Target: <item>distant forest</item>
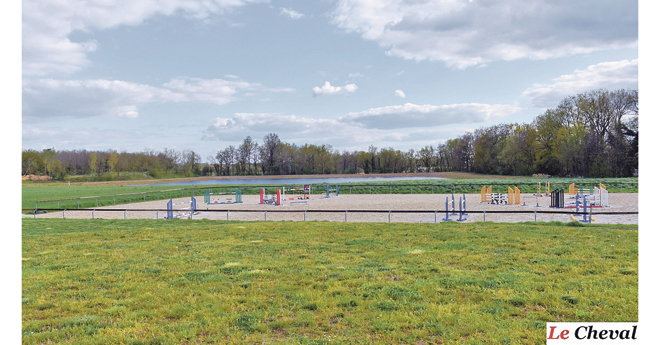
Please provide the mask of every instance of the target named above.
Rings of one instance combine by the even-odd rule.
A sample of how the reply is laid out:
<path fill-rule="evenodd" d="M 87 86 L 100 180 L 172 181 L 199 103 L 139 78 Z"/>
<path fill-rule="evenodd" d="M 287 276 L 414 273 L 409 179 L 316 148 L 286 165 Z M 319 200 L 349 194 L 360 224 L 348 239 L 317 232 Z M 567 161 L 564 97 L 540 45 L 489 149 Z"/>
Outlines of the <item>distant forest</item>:
<path fill-rule="evenodd" d="M 593 177 L 629 177 L 638 175 L 638 90 L 623 90 L 610 91 L 601 89 L 567 97 L 555 108 L 547 110 L 535 118 L 531 124 L 501 124 L 477 129 L 435 146 L 429 145 L 418 150 L 410 149 L 406 151 L 369 146 L 366 151 L 341 152 L 328 145 L 296 145 L 281 141 L 276 133 L 267 134 L 260 144 L 248 135 L 238 147 L 231 145 L 218 151 L 203 162 L 200 155 L 190 150 L 178 151 L 166 148 L 162 151 L 127 152 L 47 149 L 42 151 L 26 150 L 22 152 L 22 174 L 46 175 L 58 180 L 84 177 L 88 180 L 106 180 L 128 178 L 134 176 L 159 178 L 172 177 L 250 175 L 269 175 L 382 173 L 424 172 L 431 171 L 440 172 L 449 171 L 504 175 L 519 175 L 546 174 L 554 176 Z"/>

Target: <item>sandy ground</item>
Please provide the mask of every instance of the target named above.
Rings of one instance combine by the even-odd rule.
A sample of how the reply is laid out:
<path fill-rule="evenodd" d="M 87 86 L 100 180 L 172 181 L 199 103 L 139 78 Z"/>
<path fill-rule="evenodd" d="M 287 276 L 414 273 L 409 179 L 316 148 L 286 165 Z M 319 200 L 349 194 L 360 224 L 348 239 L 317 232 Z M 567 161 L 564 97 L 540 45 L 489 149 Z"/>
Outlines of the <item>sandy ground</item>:
<path fill-rule="evenodd" d="M 445 201 L 448 197 L 451 211 L 451 194 L 375 194 L 371 195 L 357 194 L 346 194 L 329 198 L 319 195 L 314 195 L 305 203 L 284 202 L 283 206 L 259 205 L 259 195 L 244 195 L 242 204 L 203 204 L 203 197 L 197 197 L 197 213 L 193 214 L 193 219 L 234 220 L 278 220 L 307 221 L 391 222 L 425 223 L 442 222 L 446 216 Z M 569 214 L 513 214 L 487 213 L 491 211 L 567 211 L 550 208 L 550 198 L 522 194 L 522 201 L 526 206 L 495 205 L 482 203 L 478 194 L 466 194 L 466 206 L 468 211 L 467 222 L 481 222 L 485 221 L 500 222 L 553 221 L 572 222 Z M 133 209 L 166 209 L 167 200 L 102 207 L 97 209 L 129 209 L 125 212 L 81 211 L 70 210 L 36 215 L 37 218 L 77 218 L 88 219 L 92 218 L 117 219 L 153 219 L 166 217 L 166 211 L 129 211 Z M 638 193 L 611 193 L 609 197 L 609 207 L 597 208 L 592 209 L 595 224 L 638 224 L 638 215 L 598 215 L 599 212 L 638 212 Z M 428 213 L 352 213 L 351 210 L 419 210 L 432 211 Z M 312 210 L 336 210 L 349 212 L 331 213 L 316 213 Z M 457 212 L 459 199 L 463 195 L 454 195 L 455 207 Z M 189 198 L 172 199 L 175 204 L 191 200 Z M 181 204 L 173 207 L 179 209 L 188 208 L 190 204 Z M 458 221 L 459 215 L 453 215 L 450 211 L 449 219 Z M 309 211 L 307 212 L 272 212 L 281 210 L 296 211 Z M 210 212 L 206 210 L 229 210 L 229 212 Z M 260 212 L 241 212 L 237 210 L 257 210 Z M 35 217 L 30 214 L 22 217 Z"/>

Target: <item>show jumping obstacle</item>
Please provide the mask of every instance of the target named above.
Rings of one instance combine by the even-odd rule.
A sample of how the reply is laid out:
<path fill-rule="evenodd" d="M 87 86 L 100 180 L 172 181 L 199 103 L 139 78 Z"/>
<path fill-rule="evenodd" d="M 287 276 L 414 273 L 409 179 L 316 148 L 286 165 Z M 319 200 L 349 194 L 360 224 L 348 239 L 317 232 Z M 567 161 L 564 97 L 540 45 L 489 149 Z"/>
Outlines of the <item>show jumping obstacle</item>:
<path fill-rule="evenodd" d="M 521 196 L 520 195 L 520 190 L 516 187 L 512 188 L 508 186 L 508 193 L 492 193 L 492 186 L 487 187 L 483 186 L 481 190 L 481 202 L 483 203 L 503 205 L 520 205 Z"/>
<path fill-rule="evenodd" d="M 204 202 L 207 204 L 229 204 L 242 203 L 242 192 L 236 188 L 234 192 L 226 193 L 211 193 L 210 188 L 204 192 Z M 235 195 L 235 199 L 229 198 L 224 199 L 226 200 L 218 199 L 211 199 L 211 195 Z"/>
<path fill-rule="evenodd" d="M 460 222 L 465 221 L 466 221 L 469 215 L 469 214 L 463 212 L 467 211 L 465 194 L 463 194 L 463 198 L 459 197 L 459 219 L 456 220 Z M 449 211 L 450 213 L 449 204 L 449 196 L 448 198 L 447 196 L 445 205 L 446 207 L 446 214 L 445 218 L 442 218 L 443 221 L 452 221 L 449 216 L 450 216 Z M 452 214 L 450 215 L 456 215 L 454 207 L 454 196 L 452 193 L 452 208 L 451 210 Z"/>
<path fill-rule="evenodd" d="M 586 201 L 588 201 L 591 207 L 609 207 L 609 194 L 605 186 L 601 183 L 597 186 L 592 189 L 579 189 L 575 188 L 574 183 L 569 186 L 569 197 L 565 198 L 564 205 L 565 208 L 571 208 L 576 206 L 577 200 L 586 197 Z"/>
<path fill-rule="evenodd" d="M 550 196 L 550 182 L 545 182 L 547 183 L 543 184 L 540 182 L 538 182 L 537 185 L 537 193 L 532 196 L 541 197 L 546 196 L 546 197 Z M 542 193 L 542 186 L 546 187 L 545 188 L 545 193 Z"/>
<path fill-rule="evenodd" d="M 290 188 L 288 189 L 284 187 L 282 187 L 282 193 L 281 200 L 289 201 L 290 200 L 303 200 L 310 199 L 311 191 L 310 185 L 304 185 L 303 188 Z M 301 190 L 302 194 L 295 195 L 288 197 L 286 196 L 286 192 L 296 192 Z M 293 193 L 296 194 L 298 193 Z"/>
<path fill-rule="evenodd" d="M 589 205 L 586 195 L 583 195 L 583 199 L 582 203 L 583 207 L 583 218 L 578 222 L 586 223 L 590 223 L 595 220 L 591 215 L 587 216 L 587 206 L 591 212 L 592 205 Z M 580 202 L 580 197 L 576 198 L 575 208 L 576 212 L 579 212 Z M 575 221 L 579 221 L 576 219 L 576 215 L 572 214 L 570 215 L 574 222 Z"/>
<path fill-rule="evenodd" d="M 191 197 L 191 201 L 187 201 L 173 204 L 172 198 L 167 204 L 167 214 L 166 219 L 170 219 L 187 217 L 191 217 L 196 211 L 196 199 L 193 197 Z M 183 209 L 174 209 L 174 206 L 178 205 L 182 205 L 184 204 L 192 204 L 188 207 Z M 177 213 L 176 215 L 174 214 L 175 210 Z"/>
<path fill-rule="evenodd" d="M 553 208 L 564 208 L 565 197 L 564 196 L 564 190 L 562 189 L 555 189 L 555 190 L 551 192 L 551 203 L 550 207 Z"/>
<path fill-rule="evenodd" d="M 260 190 L 260 203 L 258 204 L 268 204 L 278 206 L 282 204 L 281 201 L 281 193 L 279 189 L 276 190 L 276 194 L 271 195 L 267 194 L 265 194 L 265 189 Z"/>
<path fill-rule="evenodd" d="M 326 189 L 326 198 L 332 197 L 331 196 L 331 193 L 335 195 L 332 196 L 337 196 L 339 195 L 339 191 L 338 184 L 336 184 L 334 189 L 330 189 L 329 184 L 327 184 Z"/>

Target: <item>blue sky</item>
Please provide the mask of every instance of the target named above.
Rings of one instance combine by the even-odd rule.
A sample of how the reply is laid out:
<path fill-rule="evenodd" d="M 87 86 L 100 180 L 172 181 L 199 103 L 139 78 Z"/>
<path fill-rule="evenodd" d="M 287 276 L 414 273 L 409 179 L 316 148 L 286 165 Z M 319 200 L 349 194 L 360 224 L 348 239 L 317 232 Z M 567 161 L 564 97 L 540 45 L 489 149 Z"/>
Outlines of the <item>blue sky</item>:
<path fill-rule="evenodd" d="M 329 144 L 336 150 L 365 150 L 371 145 L 405 150 L 438 144 L 480 127 L 501 123 L 527 123 L 565 97 L 594 89 L 638 88 L 638 1 L 462 0 L 443 1 L 363 0 L 312 1 L 242 0 L 175 0 L 157 1 L 127 0 L 46 2 L 41 0 L 24 0 L 22 10 L 22 147 L 40 150 L 44 148 L 133 151 L 190 148 L 205 158 L 230 145 L 239 145 L 247 135 L 260 142 L 267 133 L 277 133 L 284 142 L 299 144 Z"/>

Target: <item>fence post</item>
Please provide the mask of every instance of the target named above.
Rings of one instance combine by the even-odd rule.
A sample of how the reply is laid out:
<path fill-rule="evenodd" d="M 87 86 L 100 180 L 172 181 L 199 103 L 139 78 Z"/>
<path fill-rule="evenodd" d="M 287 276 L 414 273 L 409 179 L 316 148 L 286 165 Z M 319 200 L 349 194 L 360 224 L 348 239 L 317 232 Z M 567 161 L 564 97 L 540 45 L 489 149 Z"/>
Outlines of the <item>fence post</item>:
<path fill-rule="evenodd" d="M 229 209 L 227 212 L 227 222 L 229 219 Z"/>
<path fill-rule="evenodd" d="M 94 215 L 94 211 L 95 211 L 93 208 L 92 213 L 92 219 L 95 219 Z"/>
<path fill-rule="evenodd" d="M 437 211 L 434 211 L 434 223 L 437 223 Z"/>
<path fill-rule="evenodd" d="M 388 211 L 388 223 L 391 222 L 391 211 Z"/>
<path fill-rule="evenodd" d="M 63 210 L 63 219 L 65 219 L 65 210 Z"/>
<path fill-rule="evenodd" d="M 347 222 L 347 212 L 348 212 L 346 209 L 345 214 L 345 222 Z"/>
<path fill-rule="evenodd" d="M 534 211 L 534 216 L 535 220 L 534 220 L 536 223 L 537 219 L 537 211 Z"/>
<path fill-rule="evenodd" d="M 125 208 L 124 215 L 124 220 L 126 220 L 126 210 Z"/>
<path fill-rule="evenodd" d="M 485 223 L 486 219 L 486 211 L 483 211 L 483 216 L 484 214 L 483 220 Z"/>
<path fill-rule="evenodd" d="M 306 209 L 304 212 L 304 219 L 302 220 L 306 221 Z"/>
<path fill-rule="evenodd" d="M 266 222 L 267 218 L 267 211 L 268 210 L 264 211 L 264 219 Z"/>

